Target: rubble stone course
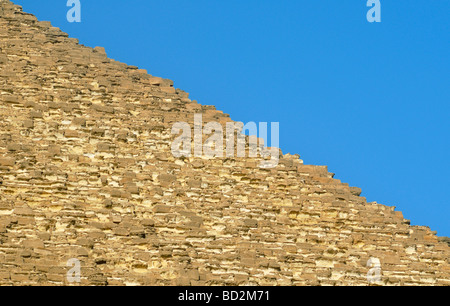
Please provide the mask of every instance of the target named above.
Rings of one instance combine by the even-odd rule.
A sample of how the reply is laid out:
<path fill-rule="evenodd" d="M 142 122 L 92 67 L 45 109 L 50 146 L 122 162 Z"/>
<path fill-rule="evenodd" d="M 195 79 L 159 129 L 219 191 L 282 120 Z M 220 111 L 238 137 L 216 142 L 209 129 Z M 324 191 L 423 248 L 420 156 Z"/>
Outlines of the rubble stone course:
<path fill-rule="evenodd" d="M 450 268 L 448 239 L 440 239 L 428 227 L 413 226 L 393 207 L 367 202 L 359 189 L 334 179 L 325 166 L 304 165 L 298 155 L 280 154 L 280 163 L 275 169 L 258 168 L 261 158 L 174 158 L 171 149 L 173 123 L 181 121 L 193 123 L 195 113 L 202 113 L 204 122 L 217 121 L 224 125 L 231 120 L 228 114 L 190 100 L 188 93 L 175 88 L 172 81 L 150 75 L 145 71 L 108 58 L 103 48 L 88 48 L 47 22 L 41 22 L 8 0 L 0 0 L 0 285 L 69 285 L 66 275 L 68 259 L 76 258 L 81 261 L 81 285 L 368 285 L 366 263 L 373 256 L 381 261 L 381 280 L 377 285 L 450 285 Z"/>

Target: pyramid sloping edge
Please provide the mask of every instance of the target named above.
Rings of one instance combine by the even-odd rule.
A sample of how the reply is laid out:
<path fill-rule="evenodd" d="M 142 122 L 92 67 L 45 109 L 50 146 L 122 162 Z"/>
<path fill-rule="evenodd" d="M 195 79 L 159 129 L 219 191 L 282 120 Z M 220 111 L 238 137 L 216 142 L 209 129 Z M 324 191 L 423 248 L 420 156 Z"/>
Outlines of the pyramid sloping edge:
<path fill-rule="evenodd" d="M 178 121 L 193 122 L 193 113 L 202 113 L 204 121 L 230 122 L 229 116 L 210 106 L 203 106 L 189 99 L 188 94 L 173 87 L 172 81 L 148 75 L 145 71 L 108 59 L 102 48 L 93 49 L 79 45 L 77 40 L 26 13 L 9 1 L 0 0 L 0 114 L 2 118 L 0 140 L 0 284 L 67 284 L 68 259 L 77 258 L 82 264 L 81 284 L 116 285 L 367 285 L 368 259 L 379 258 L 383 275 L 376 285 L 450 285 L 449 249 L 428 227 L 411 226 L 395 208 L 366 202 L 358 190 L 336 180 L 326 167 L 305 165 L 297 156 L 282 155 L 277 169 L 258 169 L 258 158 L 205 159 L 199 158 L 175 159 L 170 152 L 171 128 Z"/>

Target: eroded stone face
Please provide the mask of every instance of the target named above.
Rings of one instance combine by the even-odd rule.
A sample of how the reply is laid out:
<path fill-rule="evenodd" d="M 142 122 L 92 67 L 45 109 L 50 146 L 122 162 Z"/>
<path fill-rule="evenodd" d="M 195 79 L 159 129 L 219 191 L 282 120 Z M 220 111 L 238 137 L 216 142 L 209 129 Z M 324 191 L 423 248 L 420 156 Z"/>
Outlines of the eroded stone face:
<path fill-rule="evenodd" d="M 367 285 L 369 271 L 378 272 L 378 266 L 367 266 L 379 258 L 381 278 L 376 284 L 399 285 L 450 285 L 449 246 L 426 227 L 414 227 L 391 207 L 366 202 L 359 188 L 353 188 L 334 179 L 325 167 L 305 165 L 297 156 L 283 155 L 275 169 L 260 169 L 258 158 L 174 158 L 170 150 L 172 140 L 171 127 L 177 121 L 193 123 L 194 113 L 202 113 L 204 121 L 231 122 L 228 115 L 190 100 L 187 93 L 173 87 L 173 82 L 148 75 L 145 71 L 108 59 L 103 49 L 86 48 L 46 22 L 40 22 L 7 0 L 0 1 L 0 285 L 52 284 L 68 286 L 68 261 L 76 258 L 81 264 L 80 285 Z"/>

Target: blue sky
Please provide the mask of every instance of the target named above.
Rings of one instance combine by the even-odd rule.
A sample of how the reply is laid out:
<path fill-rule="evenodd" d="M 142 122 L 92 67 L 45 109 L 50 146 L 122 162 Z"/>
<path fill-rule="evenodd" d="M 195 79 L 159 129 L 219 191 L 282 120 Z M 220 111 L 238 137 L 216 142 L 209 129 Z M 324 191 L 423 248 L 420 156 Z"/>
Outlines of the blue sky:
<path fill-rule="evenodd" d="M 363 195 L 370 201 L 397 207 L 413 225 L 427 225 L 441 236 L 450 236 L 449 180 L 450 48 L 450 0 L 424 0 L 381 0 L 382 23 L 368 23 L 366 1 L 306 0 L 229 0 L 225 1 L 205 0 L 119 0 L 81 0 L 82 23 L 68 23 L 66 19 L 66 0 L 14 0 L 27 11 L 34 14 L 41 20 L 47 20 L 87 46 L 104 46 L 109 57 L 147 70 L 150 74 L 175 80 L 175 86 L 191 93 L 190 97 L 206 105 L 215 105 L 237 121 L 280 122 L 280 145 L 284 153 L 299 153 L 306 164 L 327 165 L 338 179 L 363 189 Z"/>

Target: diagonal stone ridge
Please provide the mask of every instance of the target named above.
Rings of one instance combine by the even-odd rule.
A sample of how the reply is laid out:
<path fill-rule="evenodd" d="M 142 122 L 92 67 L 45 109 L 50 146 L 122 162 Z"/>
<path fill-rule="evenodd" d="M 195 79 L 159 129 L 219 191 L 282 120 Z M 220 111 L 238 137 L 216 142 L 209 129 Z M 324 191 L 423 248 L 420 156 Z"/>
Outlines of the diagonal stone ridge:
<path fill-rule="evenodd" d="M 149 75 L 146 71 L 108 58 L 104 49 L 85 47 L 48 22 L 41 22 L 8 0 L 0 1 L 0 285 L 70 285 L 68 261 L 77 259 L 81 266 L 79 285 L 317 285 L 450 285 L 450 248 L 446 239 L 437 237 L 428 227 L 413 226 L 393 207 L 367 202 L 360 189 L 341 182 L 323 166 L 305 165 L 298 155 L 280 154 L 279 164 L 274 168 L 260 168 L 261 157 L 237 157 L 217 158 L 189 157 L 175 158 L 170 149 L 175 137 L 170 131 L 176 122 L 194 123 L 194 114 L 202 114 L 204 122 L 233 122 L 227 114 L 189 99 L 189 94 L 174 87 L 173 81 Z M 367 277 L 374 259 L 380 260 L 380 278 L 375 281 Z"/>

